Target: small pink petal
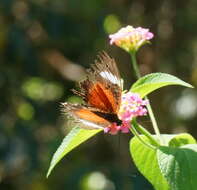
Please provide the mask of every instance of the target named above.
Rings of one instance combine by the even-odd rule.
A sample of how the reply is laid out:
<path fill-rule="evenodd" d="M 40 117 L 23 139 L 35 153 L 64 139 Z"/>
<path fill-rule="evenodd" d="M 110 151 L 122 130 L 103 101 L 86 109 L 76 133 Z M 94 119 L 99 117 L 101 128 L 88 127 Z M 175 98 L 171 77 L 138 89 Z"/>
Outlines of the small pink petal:
<path fill-rule="evenodd" d="M 130 129 L 129 131 L 130 127 L 131 127 L 129 122 L 123 122 L 121 126 L 121 129 L 120 129 L 122 133 L 129 133 Z"/>
<path fill-rule="evenodd" d="M 120 130 L 120 126 L 116 126 L 118 125 L 115 123 L 111 124 L 109 127 L 105 127 L 104 129 L 104 133 L 108 133 L 112 135 L 116 135 L 119 131 Z"/>
<path fill-rule="evenodd" d="M 110 128 L 109 127 L 105 127 L 104 129 L 104 133 L 108 133 L 110 130 Z"/>

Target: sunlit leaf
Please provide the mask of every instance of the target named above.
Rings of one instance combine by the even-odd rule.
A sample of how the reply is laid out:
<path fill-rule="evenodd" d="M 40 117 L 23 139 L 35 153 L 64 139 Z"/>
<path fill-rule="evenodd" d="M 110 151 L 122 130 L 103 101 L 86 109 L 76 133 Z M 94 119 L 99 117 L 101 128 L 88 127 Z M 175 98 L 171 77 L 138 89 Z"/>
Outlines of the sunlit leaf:
<path fill-rule="evenodd" d="M 47 173 L 47 177 L 49 176 L 51 172 L 59 161 L 67 154 L 72 150 L 82 143 L 89 139 L 91 137 L 95 135 L 102 130 L 87 130 L 76 127 L 75 126 L 63 140 L 61 144 L 58 148 L 54 155 L 53 155 L 48 172 Z"/>
<path fill-rule="evenodd" d="M 191 85 L 176 77 L 169 74 L 163 73 L 151 73 L 153 74 L 149 74 L 145 76 L 144 76 L 135 82 L 132 86 L 130 90 L 130 91 L 138 93 L 143 97 L 147 95 L 153 91 L 159 88 L 170 85 L 179 85 L 187 87 L 192 88 L 192 85 Z"/>
<path fill-rule="evenodd" d="M 168 184 L 166 180 L 162 175 L 158 164 L 156 150 L 150 148 L 141 143 L 136 137 L 135 137 L 131 139 L 130 144 L 130 152 L 135 164 L 139 170 L 148 180 L 154 187 L 157 190 L 169 190 Z M 150 143 L 150 142 L 146 137 L 141 135 L 141 138 L 148 143 Z"/>
<path fill-rule="evenodd" d="M 170 185 L 171 189 L 174 190 L 196 190 L 197 184 L 197 144 L 188 144 L 181 147 L 176 148 L 172 147 L 160 147 L 157 152 L 158 162 L 162 173 L 165 177 Z"/>
<path fill-rule="evenodd" d="M 184 133 L 183 134 L 179 134 L 174 136 L 169 142 L 169 146 L 172 147 L 178 147 L 188 144 L 196 144 L 196 141 L 190 134 Z"/>

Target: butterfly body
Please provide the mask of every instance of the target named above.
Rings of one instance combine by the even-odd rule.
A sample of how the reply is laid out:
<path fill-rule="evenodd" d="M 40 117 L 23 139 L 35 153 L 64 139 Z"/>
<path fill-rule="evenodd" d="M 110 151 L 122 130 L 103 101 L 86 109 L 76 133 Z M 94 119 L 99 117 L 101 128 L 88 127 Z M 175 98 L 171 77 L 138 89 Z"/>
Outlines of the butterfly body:
<path fill-rule="evenodd" d="M 114 121 L 117 125 L 121 125 L 122 123 L 123 122 L 119 119 L 117 114 L 111 113 L 105 113 L 97 111 L 94 111 L 96 112 L 92 112 L 99 116 L 103 118 L 112 123 L 114 123 Z"/>
<path fill-rule="evenodd" d="M 79 104 L 63 103 L 63 111 L 75 119 L 75 122 L 78 122 L 82 128 L 91 129 L 102 129 L 114 124 L 121 125 L 122 121 L 118 117 L 118 112 L 120 107 L 121 101 L 122 89 L 122 85 L 118 70 L 115 61 L 104 52 L 98 56 L 99 59 L 95 61 L 95 62 L 87 72 L 87 78 L 79 83 L 79 90 L 73 90 L 74 94 L 79 95 L 84 100 L 84 104 L 82 105 Z"/>

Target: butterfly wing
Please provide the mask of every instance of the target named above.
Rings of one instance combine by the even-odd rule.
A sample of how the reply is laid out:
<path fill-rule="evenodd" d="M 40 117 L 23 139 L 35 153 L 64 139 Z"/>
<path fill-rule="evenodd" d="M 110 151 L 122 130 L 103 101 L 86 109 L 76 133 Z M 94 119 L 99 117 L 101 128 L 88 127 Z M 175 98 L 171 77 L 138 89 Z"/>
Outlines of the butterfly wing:
<path fill-rule="evenodd" d="M 103 111 L 104 112 L 113 113 L 117 113 L 119 109 L 121 100 L 122 84 L 115 60 L 110 57 L 109 57 L 107 53 L 103 52 L 98 56 L 98 60 L 96 60 L 94 66 L 93 64 L 89 70 L 88 69 L 88 74 L 87 78 L 83 81 L 79 83 L 79 86 L 80 90 L 78 91 L 74 91 L 74 93 L 80 95 L 88 105 L 99 109 Z"/>
<path fill-rule="evenodd" d="M 110 122 L 102 117 L 101 117 L 97 114 L 93 113 L 98 111 L 97 110 L 93 108 L 77 104 L 66 103 L 62 103 L 62 111 L 73 118 L 74 118 L 74 122 L 78 124 L 78 126 L 87 129 L 102 129 L 110 125 Z"/>

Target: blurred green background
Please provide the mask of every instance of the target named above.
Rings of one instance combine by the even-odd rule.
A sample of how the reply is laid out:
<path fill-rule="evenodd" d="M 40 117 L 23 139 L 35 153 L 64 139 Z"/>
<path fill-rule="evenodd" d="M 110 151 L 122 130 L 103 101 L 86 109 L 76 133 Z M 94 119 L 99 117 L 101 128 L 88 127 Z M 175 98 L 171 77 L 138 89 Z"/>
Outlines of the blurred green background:
<path fill-rule="evenodd" d="M 0 0 L 0 190 L 57 190 L 61 189 L 70 190 L 152 190 L 151 186 L 139 173 L 131 161 L 128 149 L 128 143 L 131 135 L 110 136 L 101 134 L 93 138 L 72 152 L 59 163 L 48 180 L 45 177 L 52 155 L 70 129 L 66 125 L 66 121 L 63 114 L 61 114 L 59 103 L 66 101 L 76 102 L 80 100 L 72 95 L 70 89 L 75 87 L 75 82 L 84 77 L 85 71 L 93 61 L 99 51 L 104 50 L 116 59 L 122 76 L 125 80 L 125 88 L 127 88 L 135 81 L 128 54 L 119 48 L 109 45 L 108 34 L 116 32 L 119 28 L 128 25 L 148 27 L 155 35 L 151 45 L 147 45 L 138 51 L 138 60 L 142 74 L 159 71 L 173 74 L 197 87 L 197 1 L 193 0 L 156 1 L 152 0 L 63 0 Z M 189 132 L 197 139 L 196 121 L 197 117 L 197 90 L 175 86 L 170 86 L 157 91 L 149 95 L 162 133 L 172 133 Z M 152 131 L 150 122 L 148 118 L 143 118 L 142 124 Z"/>

